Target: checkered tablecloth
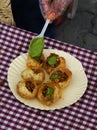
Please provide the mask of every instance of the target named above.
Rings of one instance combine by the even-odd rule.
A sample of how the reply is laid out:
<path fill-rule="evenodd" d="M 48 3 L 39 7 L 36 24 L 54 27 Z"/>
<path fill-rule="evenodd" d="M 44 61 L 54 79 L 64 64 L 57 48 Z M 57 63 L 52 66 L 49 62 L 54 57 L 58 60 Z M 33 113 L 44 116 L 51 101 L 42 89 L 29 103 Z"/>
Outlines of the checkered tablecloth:
<path fill-rule="evenodd" d="M 7 74 L 8 68 L 13 59 L 17 57 L 19 55 L 23 53 L 27 52 L 28 46 L 31 39 L 31 38 L 35 36 L 33 33 L 10 26 L 3 23 L 0 23 L 0 130 L 97 130 L 97 53 L 84 49 L 65 43 L 55 40 L 49 38 L 45 38 L 45 48 L 50 48 L 62 50 L 71 54 L 81 61 L 82 64 L 85 70 L 86 74 L 88 78 L 88 86 L 85 94 L 80 98 L 81 99 L 72 105 L 62 109 L 51 111 L 44 111 L 28 107 L 18 101 L 13 95 L 9 88 L 7 81 Z"/>

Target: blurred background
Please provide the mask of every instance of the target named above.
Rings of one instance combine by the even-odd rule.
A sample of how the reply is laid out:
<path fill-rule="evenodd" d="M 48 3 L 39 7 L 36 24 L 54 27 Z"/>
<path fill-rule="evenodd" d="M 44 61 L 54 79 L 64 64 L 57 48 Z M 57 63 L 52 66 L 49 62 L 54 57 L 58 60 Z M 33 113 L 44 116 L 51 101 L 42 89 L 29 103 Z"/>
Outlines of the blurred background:
<path fill-rule="evenodd" d="M 71 44 L 84 48 L 94 51 L 96 51 L 97 53 L 97 0 L 79 0 L 78 5 L 78 7 L 74 18 L 72 19 L 71 20 L 66 17 L 66 14 L 64 14 L 64 18 L 61 24 L 58 26 L 57 27 L 56 39 L 61 41 L 66 42 L 69 44 Z"/>

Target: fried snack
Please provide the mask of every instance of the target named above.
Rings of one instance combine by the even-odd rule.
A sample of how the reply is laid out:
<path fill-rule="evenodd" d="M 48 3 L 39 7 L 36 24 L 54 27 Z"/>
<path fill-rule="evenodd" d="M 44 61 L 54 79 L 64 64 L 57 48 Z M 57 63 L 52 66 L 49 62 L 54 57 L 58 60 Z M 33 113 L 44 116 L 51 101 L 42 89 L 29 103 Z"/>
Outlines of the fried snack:
<path fill-rule="evenodd" d="M 27 61 L 27 67 L 32 68 L 30 69 L 36 68 L 37 68 L 37 69 L 42 67 L 44 63 L 45 59 L 44 55 L 42 54 L 39 60 L 37 60 L 33 58 L 28 54 Z"/>
<path fill-rule="evenodd" d="M 50 76 L 50 80 L 54 82 L 59 84 L 61 88 L 63 88 L 67 87 L 70 83 L 72 76 L 72 72 L 67 68 L 58 68 L 56 69 L 52 72 Z"/>
<path fill-rule="evenodd" d="M 38 89 L 38 87 L 34 81 L 29 79 L 30 80 L 22 80 L 18 82 L 17 87 L 17 93 L 22 97 L 28 99 L 32 99 L 36 97 Z"/>
<path fill-rule="evenodd" d="M 61 98 L 62 94 L 62 90 L 58 84 L 53 82 L 45 82 L 47 83 L 43 83 L 39 88 L 37 96 L 40 102 L 45 105 L 49 106 L 52 105 Z"/>
<path fill-rule="evenodd" d="M 37 69 L 33 69 L 27 68 L 22 72 L 21 71 L 21 76 L 24 80 L 31 79 L 35 81 L 37 83 L 35 84 L 40 84 L 44 81 L 45 77 L 45 73 L 44 72 L 41 68 Z"/>
<path fill-rule="evenodd" d="M 56 54 L 55 53 L 51 53 L 47 58 L 45 62 L 44 67 L 47 73 L 50 74 L 55 68 L 64 67 L 65 69 L 66 65 L 66 62 L 64 58 L 62 57 L 60 57 Z"/>

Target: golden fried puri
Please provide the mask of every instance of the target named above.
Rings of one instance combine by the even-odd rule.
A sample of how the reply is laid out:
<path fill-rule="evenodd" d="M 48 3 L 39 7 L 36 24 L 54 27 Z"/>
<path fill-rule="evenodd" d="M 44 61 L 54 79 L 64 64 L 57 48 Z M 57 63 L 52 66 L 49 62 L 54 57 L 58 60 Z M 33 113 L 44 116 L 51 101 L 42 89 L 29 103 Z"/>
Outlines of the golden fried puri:
<path fill-rule="evenodd" d="M 56 68 L 64 67 L 65 68 L 66 66 L 66 62 L 64 58 L 59 56 L 56 54 L 55 53 L 51 53 L 47 58 L 45 62 L 44 67 L 47 73 L 49 74 Z"/>
<path fill-rule="evenodd" d="M 50 76 L 50 80 L 59 84 L 61 88 L 63 88 L 67 87 L 70 83 L 72 76 L 72 72 L 67 68 L 58 68 L 56 69 L 52 72 Z"/>
<path fill-rule="evenodd" d="M 39 88 L 37 96 L 40 102 L 45 105 L 49 106 L 53 104 L 58 100 L 61 98 L 62 94 L 62 90 L 58 84 L 53 82 L 45 82 L 47 83 L 43 83 Z"/>
<path fill-rule="evenodd" d="M 29 79 L 33 79 L 36 83 L 36 84 L 40 84 L 44 81 L 45 77 L 45 73 L 44 72 L 41 68 L 39 69 L 33 69 L 27 68 L 21 73 L 21 77 L 25 80 Z"/>
<path fill-rule="evenodd" d="M 18 82 L 17 87 L 17 93 L 22 97 L 27 99 L 31 99 L 36 97 L 38 89 L 38 87 L 34 81 L 32 80 L 22 80 Z"/>
<path fill-rule="evenodd" d="M 45 59 L 44 55 L 42 54 L 39 60 L 37 60 L 33 58 L 28 54 L 27 61 L 27 67 L 32 68 L 30 69 L 37 68 L 37 69 L 43 66 Z"/>

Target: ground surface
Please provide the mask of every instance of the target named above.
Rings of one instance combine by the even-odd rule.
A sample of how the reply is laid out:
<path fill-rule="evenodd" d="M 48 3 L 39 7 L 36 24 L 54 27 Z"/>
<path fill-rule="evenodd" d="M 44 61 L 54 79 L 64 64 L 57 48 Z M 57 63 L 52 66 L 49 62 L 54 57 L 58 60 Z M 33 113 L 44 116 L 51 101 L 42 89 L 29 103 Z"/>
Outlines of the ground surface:
<path fill-rule="evenodd" d="M 65 16 L 64 15 L 64 19 L 61 25 L 57 26 L 57 31 L 55 40 L 56 39 L 64 42 L 68 42 L 66 43 L 71 44 L 84 48 L 97 52 L 97 0 L 79 0 L 78 8 L 75 16 L 72 20 L 69 19 Z"/>

